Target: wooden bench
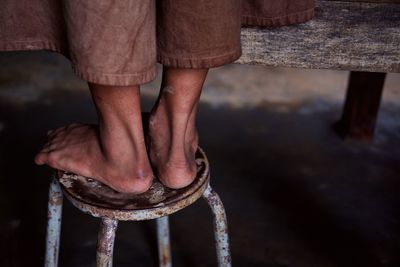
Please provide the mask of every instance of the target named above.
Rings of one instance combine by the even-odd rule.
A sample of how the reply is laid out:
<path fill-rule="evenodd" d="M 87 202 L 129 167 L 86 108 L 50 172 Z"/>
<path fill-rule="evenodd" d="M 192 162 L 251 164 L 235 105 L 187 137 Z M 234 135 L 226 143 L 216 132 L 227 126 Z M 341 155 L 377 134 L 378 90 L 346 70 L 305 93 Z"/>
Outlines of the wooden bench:
<path fill-rule="evenodd" d="M 341 119 L 335 125 L 335 129 L 342 137 L 367 140 L 372 140 L 386 73 L 391 72 L 400 72 L 400 4 L 400 0 L 360 1 L 321 1 L 316 2 L 315 17 L 312 21 L 298 25 L 272 28 L 242 28 L 242 42 L 243 56 L 235 63 L 266 65 L 266 66 L 347 70 L 351 71 L 348 86 L 346 99 Z"/>

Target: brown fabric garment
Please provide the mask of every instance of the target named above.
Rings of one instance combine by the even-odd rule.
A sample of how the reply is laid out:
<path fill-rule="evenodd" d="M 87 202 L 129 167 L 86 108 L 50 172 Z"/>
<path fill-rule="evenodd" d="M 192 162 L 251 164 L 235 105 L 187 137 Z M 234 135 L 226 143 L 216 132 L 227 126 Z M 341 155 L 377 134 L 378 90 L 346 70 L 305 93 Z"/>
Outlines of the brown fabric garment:
<path fill-rule="evenodd" d="M 301 23 L 310 20 L 314 15 L 314 0 L 263 0 L 243 0 L 242 13 L 242 26 L 280 26 Z"/>
<path fill-rule="evenodd" d="M 49 50 L 61 53 L 70 59 L 75 73 L 84 80 L 95 83 L 120 86 L 146 83 L 156 76 L 156 60 L 167 66 L 183 68 L 212 68 L 233 62 L 241 56 L 240 43 L 240 25 L 265 26 L 277 26 L 303 22 L 313 17 L 314 0 L 198 0 L 194 1 L 180 0 L 99 0 L 94 1 L 80 0 L 2 0 L 0 11 L 0 51 L 25 50 Z"/>
<path fill-rule="evenodd" d="M 0 50 L 34 50 L 41 49 L 50 50 L 62 53 L 70 59 L 75 73 L 83 79 L 94 83 L 110 85 L 129 85 L 142 83 L 152 80 L 156 74 L 155 2 L 151 0 L 98 0 L 94 1 L 78 0 L 27 0 L 23 1 L 3 0 L 5 9 L 0 9 Z"/>
<path fill-rule="evenodd" d="M 241 11 L 241 0 L 198 0 L 194 1 L 180 0 L 157 0 L 157 37 L 158 61 L 164 65 L 185 68 L 208 68 L 222 65 L 235 60 L 240 57 L 241 53 L 240 45 Z"/>

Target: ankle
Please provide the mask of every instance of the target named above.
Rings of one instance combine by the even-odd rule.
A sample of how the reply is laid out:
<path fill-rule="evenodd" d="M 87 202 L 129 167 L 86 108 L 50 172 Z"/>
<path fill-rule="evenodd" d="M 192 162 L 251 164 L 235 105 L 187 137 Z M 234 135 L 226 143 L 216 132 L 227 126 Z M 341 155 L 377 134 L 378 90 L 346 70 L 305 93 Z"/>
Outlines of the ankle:
<path fill-rule="evenodd" d="M 126 164 L 125 159 L 129 159 L 134 158 L 141 161 L 145 161 L 146 157 L 147 157 L 145 149 L 144 137 L 141 132 L 142 127 L 138 130 L 131 127 L 126 127 L 122 125 L 116 125 L 113 127 L 101 125 L 100 124 L 98 138 L 99 136 L 99 142 L 105 160 L 109 163 L 122 164 Z"/>

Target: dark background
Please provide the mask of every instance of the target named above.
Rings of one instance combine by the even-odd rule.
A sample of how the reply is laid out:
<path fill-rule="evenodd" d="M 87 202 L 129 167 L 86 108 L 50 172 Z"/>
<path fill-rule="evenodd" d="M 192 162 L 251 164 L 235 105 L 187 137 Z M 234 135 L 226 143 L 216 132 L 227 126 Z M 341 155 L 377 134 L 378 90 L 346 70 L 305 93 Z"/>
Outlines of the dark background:
<path fill-rule="evenodd" d="M 223 200 L 227 211 L 234 266 L 353 267 L 400 266 L 400 87 L 399 74 L 388 74 L 375 137 L 373 143 L 344 142 L 332 130 L 331 126 L 340 117 L 348 73 L 324 70 L 277 69 L 251 66 L 230 65 L 211 71 L 203 94 L 198 121 L 201 145 L 205 150 L 211 162 L 212 184 Z M 38 167 L 33 164 L 33 157 L 45 140 L 47 130 L 76 121 L 95 122 L 96 118 L 86 85 L 72 74 L 68 62 L 60 56 L 46 52 L 0 53 L 0 266 L 43 266 L 48 186 L 52 171 L 45 167 Z M 216 266 L 210 211 L 204 201 L 200 200 L 191 206 L 171 216 L 172 253 L 174 266 Z M 63 215 L 60 254 L 60 266 L 95 266 L 95 249 L 99 220 L 82 213 L 65 201 Z M 117 233 L 113 266 L 157 266 L 157 252 L 154 222 L 121 223 Z M 149 110 L 155 99 L 159 79 L 142 89 L 143 110 Z"/>

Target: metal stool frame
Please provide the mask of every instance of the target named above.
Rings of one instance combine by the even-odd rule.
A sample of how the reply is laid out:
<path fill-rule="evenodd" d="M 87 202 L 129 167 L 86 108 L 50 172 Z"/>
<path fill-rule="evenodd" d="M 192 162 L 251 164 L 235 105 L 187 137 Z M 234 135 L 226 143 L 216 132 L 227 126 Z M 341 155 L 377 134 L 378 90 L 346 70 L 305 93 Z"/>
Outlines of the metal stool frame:
<path fill-rule="evenodd" d="M 159 266 L 164 267 L 172 267 L 171 255 L 169 225 L 168 215 L 173 213 L 193 203 L 199 196 L 190 196 L 178 208 L 172 209 L 167 212 L 162 209 L 157 212 L 135 211 L 135 216 L 131 216 L 128 211 L 121 214 L 117 212 L 105 213 L 105 209 L 88 209 L 86 204 L 71 196 L 63 190 L 56 176 L 51 181 L 49 192 L 48 213 L 45 264 L 46 267 L 57 267 L 59 250 L 62 212 L 63 194 L 78 208 L 85 212 L 101 219 L 100 229 L 98 234 L 96 262 L 98 267 L 112 267 L 115 234 L 119 220 L 143 220 L 156 219 L 159 261 Z M 213 223 L 218 265 L 220 267 L 231 267 L 231 261 L 226 214 L 222 203 L 217 193 L 211 187 L 208 179 L 203 189 L 199 190 L 213 212 Z"/>

